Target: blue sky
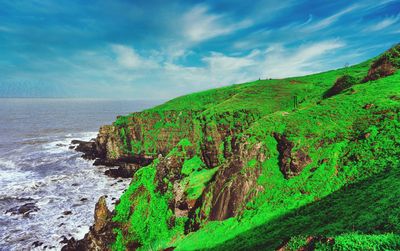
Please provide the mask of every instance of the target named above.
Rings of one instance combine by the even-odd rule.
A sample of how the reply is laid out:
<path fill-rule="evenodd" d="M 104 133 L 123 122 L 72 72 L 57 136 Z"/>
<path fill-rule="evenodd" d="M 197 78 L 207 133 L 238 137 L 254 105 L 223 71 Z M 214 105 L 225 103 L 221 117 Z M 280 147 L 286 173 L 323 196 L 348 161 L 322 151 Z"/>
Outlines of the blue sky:
<path fill-rule="evenodd" d="M 234 0 L 210 1 L 165 1 L 81 0 L 28 0 L 0 0 L 0 96 L 37 97 L 70 97 L 132 99 L 166 99 L 196 91 L 269 77 L 277 78 L 309 74 L 357 63 L 377 55 L 395 43 L 400 42 L 400 0 L 328 1 L 275 0 L 253 1 Z"/>

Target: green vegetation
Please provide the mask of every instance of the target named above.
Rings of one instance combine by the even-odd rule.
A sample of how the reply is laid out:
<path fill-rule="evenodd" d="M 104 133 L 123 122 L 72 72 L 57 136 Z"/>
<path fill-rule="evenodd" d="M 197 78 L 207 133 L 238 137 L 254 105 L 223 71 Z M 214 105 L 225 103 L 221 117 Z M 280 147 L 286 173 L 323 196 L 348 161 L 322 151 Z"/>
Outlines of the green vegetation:
<path fill-rule="evenodd" d="M 146 154 L 156 158 L 152 164 L 137 171 L 131 184 L 116 207 L 114 221 L 120 225 L 115 228 L 116 241 L 113 245 L 113 250 L 122 250 L 126 247 L 139 247 L 144 250 L 174 247 L 178 250 L 273 250 L 283 245 L 288 250 L 296 250 L 306 246 L 321 250 L 400 250 L 400 161 L 400 71 L 396 70 L 393 74 L 361 84 L 371 72 L 370 68 L 384 57 L 389 57 L 394 66 L 398 68 L 399 50 L 398 46 L 379 58 L 346 68 L 307 76 L 283 79 L 262 80 L 186 95 L 145 111 L 118 118 L 114 125 L 118 129 L 121 148 L 125 154 Z M 240 191 L 228 190 L 237 195 L 245 186 L 238 180 L 252 184 L 233 217 L 220 221 L 209 221 L 210 210 L 223 193 L 236 185 Z M 275 133 L 285 136 L 291 147 L 286 146 L 289 166 L 299 168 L 301 160 L 305 163 L 294 176 L 286 177 L 280 166 L 278 144 Z M 177 195 L 183 204 L 179 210 L 188 210 L 187 214 L 177 215 Z M 299 103 L 296 110 L 293 106 L 293 96 L 297 96 Z M 218 187 L 218 178 L 224 182 L 223 186 Z M 249 182 L 254 178 L 256 185 Z"/>
<path fill-rule="evenodd" d="M 215 169 L 205 169 L 191 173 L 188 177 L 183 179 L 182 182 L 184 189 L 187 195 L 187 198 L 191 200 L 199 198 L 204 190 L 206 186 L 206 185 L 211 179 L 214 175 L 218 168 L 213 168 Z"/>
<path fill-rule="evenodd" d="M 398 198 L 400 194 L 399 182 L 400 168 L 391 171 L 385 170 L 378 174 L 353 185 L 345 187 L 319 200 L 299 208 L 269 219 L 262 224 L 253 226 L 242 232 L 240 231 L 233 238 L 208 247 L 219 250 L 272 250 L 281 245 L 286 238 L 294 237 L 288 245 L 304 245 L 306 236 L 323 236 L 333 237 L 336 241 L 336 236 L 340 235 L 337 245 L 345 250 L 366 250 L 362 248 L 369 245 L 370 247 L 377 246 L 379 239 L 387 239 L 388 249 L 398 250 L 400 240 L 396 238 L 400 230 L 400 202 Z M 244 221 L 239 224 L 231 222 L 230 224 L 220 224 L 218 228 L 205 228 L 188 236 L 178 247 L 182 250 L 193 250 L 207 247 L 202 241 L 217 243 L 224 234 L 236 228 L 240 228 Z M 357 243 L 356 239 L 370 241 L 372 243 L 361 242 Z M 378 250 L 385 250 L 382 245 Z M 345 249 L 346 246 L 355 248 Z M 327 250 L 341 250 L 333 248 Z M 213 241 L 209 240 L 213 236 Z"/>
<path fill-rule="evenodd" d="M 158 163 L 156 162 L 151 165 L 140 169 L 135 175 L 134 180 L 129 188 L 122 196 L 120 202 L 115 209 L 116 213 L 113 219 L 114 222 L 122 223 L 122 229 L 115 229 L 117 235 L 116 242 L 112 245 L 113 250 L 125 250 L 124 246 L 141 246 L 145 249 L 156 249 L 165 246 L 165 242 L 175 235 L 177 231 L 182 233 L 183 229 L 184 219 L 178 220 L 173 228 L 169 227 L 171 217 L 173 213 L 169 210 L 168 205 L 169 193 L 161 194 L 157 192 L 153 181 L 156 173 L 155 165 Z"/>
<path fill-rule="evenodd" d="M 356 78 L 350 75 L 344 75 L 336 80 L 335 84 L 325 93 L 324 94 L 324 98 L 328 98 L 330 97 L 338 94 L 354 85 L 358 82 Z"/>
<path fill-rule="evenodd" d="M 400 250 L 400 236 L 395 234 L 386 234 L 370 235 L 366 234 L 350 233 L 351 234 L 346 234 L 335 236 L 335 245 L 327 245 L 319 244 L 316 249 L 335 250 Z"/>
<path fill-rule="evenodd" d="M 394 46 L 389 50 L 383 54 L 383 57 L 388 59 L 389 62 L 395 67 L 400 68 L 400 44 L 396 44 L 398 45 Z"/>
<path fill-rule="evenodd" d="M 204 164 L 201 159 L 197 156 L 196 156 L 192 158 L 184 162 L 184 163 L 182 167 L 181 173 L 185 175 L 190 175 L 191 173 L 199 171 L 200 169 L 204 167 Z"/>

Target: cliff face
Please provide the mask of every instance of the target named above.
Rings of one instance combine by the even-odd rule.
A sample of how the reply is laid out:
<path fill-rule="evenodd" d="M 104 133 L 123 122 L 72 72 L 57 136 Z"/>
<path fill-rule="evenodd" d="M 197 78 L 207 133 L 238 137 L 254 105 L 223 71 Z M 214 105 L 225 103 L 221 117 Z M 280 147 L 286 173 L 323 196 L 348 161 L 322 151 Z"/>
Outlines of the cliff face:
<path fill-rule="evenodd" d="M 192 248 L 198 249 L 215 247 L 232 238 L 304 205 L 316 202 L 347 185 L 372 176 L 390 166 L 399 166 L 398 159 L 391 157 L 399 154 L 399 144 L 395 128 L 398 128 L 399 96 L 399 74 L 395 71 L 387 79 L 351 86 L 348 90 L 324 99 L 324 94 L 338 78 L 349 75 L 360 83 L 374 73 L 378 63 L 384 59 L 380 58 L 374 62 L 367 62 L 349 68 L 293 79 L 259 81 L 185 96 L 149 110 L 117 118 L 113 125 L 103 126 L 94 142 L 81 143 L 77 149 L 84 152 L 87 158 L 97 159 L 94 163 L 120 167 L 107 172 L 113 176 L 133 177 L 132 181 L 113 212 L 109 212 L 101 199 L 96 207 L 95 224 L 83 241 L 70 243 L 70 247 L 77 247 L 102 250 L 147 249 L 162 249 L 173 247 L 184 250 Z M 273 242 L 264 247 L 277 248 L 283 240 L 276 237 Z M 395 47 L 389 55 L 397 55 Z M 294 95 L 298 103 L 292 104 Z M 236 244 L 229 243 L 233 249 Z"/>

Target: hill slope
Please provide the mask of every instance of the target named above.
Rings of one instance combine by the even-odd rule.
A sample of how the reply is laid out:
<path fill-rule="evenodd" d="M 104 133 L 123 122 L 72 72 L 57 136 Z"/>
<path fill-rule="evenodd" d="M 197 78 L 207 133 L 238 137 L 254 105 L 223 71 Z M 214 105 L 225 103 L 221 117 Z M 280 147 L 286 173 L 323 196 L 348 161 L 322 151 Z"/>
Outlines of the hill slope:
<path fill-rule="evenodd" d="M 352 67 L 302 77 L 257 81 L 183 96 L 151 109 L 118 118 L 114 124 L 101 129 L 91 154 L 106 163 L 118 163 L 123 171 L 133 175 L 133 181 L 112 213 L 96 218 L 96 225 L 101 218 L 105 223 L 90 232 L 81 244 L 87 247 L 99 246 L 116 250 L 134 249 L 155 250 L 170 248 L 181 250 L 215 249 L 222 250 L 245 250 L 266 249 L 296 250 L 315 249 L 332 250 L 400 249 L 399 188 L 400 124 L 399 120 L 400 100 L 400 44 L 376 58 Z"/>

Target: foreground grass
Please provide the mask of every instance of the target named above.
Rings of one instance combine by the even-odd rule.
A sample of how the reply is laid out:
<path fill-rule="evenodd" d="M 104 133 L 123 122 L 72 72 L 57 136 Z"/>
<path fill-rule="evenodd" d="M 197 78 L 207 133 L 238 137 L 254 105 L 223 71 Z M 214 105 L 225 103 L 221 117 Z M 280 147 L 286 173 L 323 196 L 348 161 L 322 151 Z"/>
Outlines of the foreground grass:
<path fill-rule="evenodd" d="M 390 168 L 357 183 L 344 187 L 320 200 L 294 210 L 282 216 L 269 221 L 262 225 L 235 236 L 236 237 L 210 249 L 219 250 L 273 250 L 281 245 L 284 241 L 296 236 L 304 236 L 303 241 L 308 236 L 323 236 L 332 237 L 336 240 L 334 245 L 321 244 L 317 246 L 331 250 L 384 250 L 388 249 L 395 250 L 400 248 L 400 239 L 398 239 L 400 232 L 400 167 Z"/>

